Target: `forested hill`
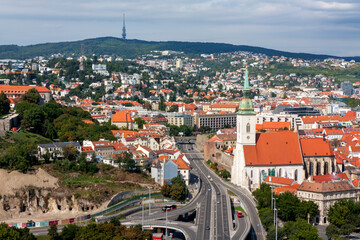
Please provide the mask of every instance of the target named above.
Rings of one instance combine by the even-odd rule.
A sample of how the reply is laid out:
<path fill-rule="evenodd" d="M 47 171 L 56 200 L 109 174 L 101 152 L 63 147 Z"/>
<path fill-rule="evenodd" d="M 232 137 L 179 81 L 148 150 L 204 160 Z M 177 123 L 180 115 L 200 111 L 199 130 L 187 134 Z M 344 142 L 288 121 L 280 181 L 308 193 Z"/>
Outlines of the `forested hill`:
<path fill-rule="evenodd" d="M 40 44 L 26 46 L 8 45 L 0 45 L 0 59 L 20 59 L 31 58 L 37 56 L 49 56 L 52 54 L 61 53 L 67 56 L 74 54 L 79 57 L 81 50 L 81 44 L 84 44 L 85 48 L 85 55 L 89 56 L 93 54 L 100 55 L 114 55 L 129 58 L 135 57 L 144 54 L 148 53 L 152 50 L 166 50 L 181 51 L 187 54 L 197 54 L 206 53 L 204 54 L 240 51 L 247 51 L 255 53 L 262 53 L 271 56 L 281 56 L 308 59 L 323 59 L 335 56 L 300 53 L 293 53 L 258 47 L 220 43 L 190 42 L 180 42 L 172 41 L 162 42 L 135 40 L 123 40 L 119 38 L 111 37 L 103 37 L 99 38 L 89 39 L 78 41 Z M 349 60 L 353 59 L 360 62 L 360 56 L 355 57 L 347 57 L 344 59 Z"/>

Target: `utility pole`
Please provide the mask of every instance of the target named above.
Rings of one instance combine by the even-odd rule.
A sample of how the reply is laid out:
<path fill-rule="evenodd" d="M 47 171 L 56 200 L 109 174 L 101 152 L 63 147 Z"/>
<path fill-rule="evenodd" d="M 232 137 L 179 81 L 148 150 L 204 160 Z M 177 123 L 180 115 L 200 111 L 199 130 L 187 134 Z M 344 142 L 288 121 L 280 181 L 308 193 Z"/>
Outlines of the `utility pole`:
<path fill-rule="evenodd" d="M 167 212 L 168 212 L 166 208 L 166 240 L 168 240 L 168 234 L 167 221 L 168 221 L 167 216 Z"/>
<path fill-rule="evenodd" d="M 278 231 L 277 226 L 277 219 L 276 221 L 277 215 L 277 210 L 279 210 L 275 208 L 275 223 L 276 233 L 275 240 L 277 240 L 277 229 Z"/>
<path fill-rule="evenodd" d="M 143 227 L 144 223 L 144 199 L 145 199 L 143 196 L 142 201 L 142 231 L 144 231 L 144 225 Z"/>
<path fill-rule="evenodd" d="M 273 209 L 273 188 L 271 185 L 271 209 Z"/>
<path fill-rule="evenodd" d="M 151 201 L 150 200 L 151 196 L 150 191 L 151 187 L 148 186 L 149 192 L 149 217 L 151 213 Z"/>
<path fill-rule="evenodd" d="M 274 225 L 276 225 L 276 198 L 274 198 Z"/>

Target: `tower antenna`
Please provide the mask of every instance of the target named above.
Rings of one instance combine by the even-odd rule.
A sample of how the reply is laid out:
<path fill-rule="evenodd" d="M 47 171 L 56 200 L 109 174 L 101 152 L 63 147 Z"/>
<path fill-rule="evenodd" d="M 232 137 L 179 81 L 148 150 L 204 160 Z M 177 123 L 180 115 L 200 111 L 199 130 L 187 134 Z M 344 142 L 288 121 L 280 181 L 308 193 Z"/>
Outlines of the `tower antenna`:
<path fill-rule="evenodd" d="M 125 14 L 123 14 L 123 24 L 122 35 L 122 39 L 125 40 L 126 40 L 126 33 L 125 18 Z"/>

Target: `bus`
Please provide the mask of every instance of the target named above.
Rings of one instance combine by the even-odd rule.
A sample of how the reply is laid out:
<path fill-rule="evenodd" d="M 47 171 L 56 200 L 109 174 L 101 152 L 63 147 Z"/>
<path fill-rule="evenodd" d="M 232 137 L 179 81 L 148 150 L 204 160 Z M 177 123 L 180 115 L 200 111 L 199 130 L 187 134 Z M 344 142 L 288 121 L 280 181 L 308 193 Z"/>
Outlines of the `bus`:
<path fill-rule="evenodd" d="M 172 205 L 170 206 L 166 206 L 162 207 L 161 212 L 164 212 L 173 210 L 177 208 L 177 206 L 176 205 Z"/>

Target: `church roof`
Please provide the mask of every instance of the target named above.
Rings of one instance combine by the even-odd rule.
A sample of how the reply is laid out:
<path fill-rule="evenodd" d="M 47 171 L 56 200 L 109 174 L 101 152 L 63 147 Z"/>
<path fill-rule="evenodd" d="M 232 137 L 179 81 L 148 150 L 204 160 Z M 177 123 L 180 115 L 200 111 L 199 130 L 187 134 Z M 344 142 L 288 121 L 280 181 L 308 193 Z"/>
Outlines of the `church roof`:
<path fill-rule="evenodd" d="M 260 165 L 301 165 L 303 164 L 298 136 L 295 132 L 289 131 L 281 131 L 277 132 L 257 133 L 256 145 L 245 145 L 244 150 L 245 162 L 246 166 Z"/>
<path fill-rule="evenodd" d="M 304 157 L 315 156 L 333 156 L 334 154 L 328 141 L 329 140 L 325 140 L 324 142 L 323 138 L 310 138 L 306 139 L 300 139 L 302 151 Z"/>

